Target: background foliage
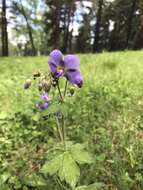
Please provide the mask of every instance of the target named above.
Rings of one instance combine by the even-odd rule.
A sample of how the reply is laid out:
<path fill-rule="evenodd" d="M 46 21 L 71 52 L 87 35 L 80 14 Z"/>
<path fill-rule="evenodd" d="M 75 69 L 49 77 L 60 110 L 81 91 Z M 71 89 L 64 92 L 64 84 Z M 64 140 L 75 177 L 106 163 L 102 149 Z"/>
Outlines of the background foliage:
<path fill-rule="evenodd" d="M 135 50 L 143 48 L 143 4 L 142 0 L 80 0 L 59 0 L 61 1 L 53 0 L 10 0 L 4 0 L 0 4 L 0 24 L 1 28 L 0 32 L 2 45 L 0 55 L 7 56 L 8 54 L 8 44 L 9 46 L 9 51 L 10 55 L 33 55 L 40 54 L 44 55 L 50 52 L 54 48 L 58 48 L 64 52 L 99 52 L 104 50 L 113 51 L 129 49 L 133 49 Z"/>

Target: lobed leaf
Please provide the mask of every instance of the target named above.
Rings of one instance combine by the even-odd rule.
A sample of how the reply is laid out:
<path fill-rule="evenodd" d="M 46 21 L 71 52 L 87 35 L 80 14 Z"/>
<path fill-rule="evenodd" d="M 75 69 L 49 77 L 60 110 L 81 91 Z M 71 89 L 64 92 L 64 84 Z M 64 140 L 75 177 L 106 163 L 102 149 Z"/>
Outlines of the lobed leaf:
<path fill-rule="evenodd" d="M 6 173 L 3 173 L 0 177 L 0 185 L 5 183 L 9 178 L 11 176 L 10 173 L 4 172 Z"/>
<path fill-rule="evenodd" d="M 70 151 L 72 155 L 72 156 L 76 162 L 80 163 L 78 164 L 82 164 L 86 163 L 91 164 L 93 161 L 92 156 L 84 149 L 84 145 L 80 144 L 76 144 L 72 146 L 71 145 Z"/>
<path fill-rule="evenodd" d="M 86 186 L 80 186 L 75 189 L 76 190 L 103 190 L 101 188 L 105 187 L 104 186 L 104 184 L 102 183 L 96 183 Z"/>
<path fill-rule="evenodd" d="M 40 187 L 45 186 L 48 184 L 46 182 L 42 177 L 35 174 L 28 176 L 22 181 L 24 181 L 24 185 L 27 185 L 33 187 Z"/>
<path fill-rule="evenodd" d="M 47 161 L 44 165 L 41 170 L 42 173 L 46 174 L 53 175 L 57 173 L 57 174 L 60 178 L 61 181 L 65 181 L 68 184 L 73 188 L 75 187 L 78 180 L 80 176 L 80 170 L 77 164 L 70 153 L 71 152 L 65 151 L 67 152 L 62 153 L 59 155 L 55 157 L 50 161 Z"/>
<path fill-rule="evenodd" d="M 80 170 L 78 166 L 74 160 L 73 159 L 70 153 L 69 152 L 65 152 L 63 156 L 63 159 L 62 166 L 59 171 L 59 176 L 62 182 L 64 180 L 73 188 L 75 187 L 78 180 L 80 176 Z"/>
<path fill-rule="evenodd" d="M 62 163 L 63 155 L 61 155 L 63 154 L 59 155 L 51 160 L 52 161 L 47 161 L 44 165 L 41 170 L 42 173 L 52 175 L 57 173 L 61 167 Z"/>

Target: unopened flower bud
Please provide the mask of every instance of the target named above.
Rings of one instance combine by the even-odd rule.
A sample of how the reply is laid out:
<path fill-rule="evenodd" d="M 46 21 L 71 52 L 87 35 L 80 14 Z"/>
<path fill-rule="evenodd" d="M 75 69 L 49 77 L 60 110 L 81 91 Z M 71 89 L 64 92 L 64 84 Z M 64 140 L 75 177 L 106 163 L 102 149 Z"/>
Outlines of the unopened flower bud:
<path fill-rule="evenodd" d="M 70 94 L 73 95 L 75 91 L 74 88 L 71 88 L 70 90 Z"/>
<path fill-rule="evenodd" d="M 41 73 L 38 71 L 34 72 L 33 75 L 34 79 L 36 79 L 36 78 L 41 76 Z"/>
<path fill-rule="evenodd" d="M 43 90 L 42 89 L 42 84 L 40 83 L 39 82 L 38 87 L 39 91 Z"/>
<path fill-rule="evenodd" d="M 76 85 L 80 88 L 82 88 L 83 84 L 83 81 L 82 81 Z"/>
<path fill-rule="evenodd" d="M 24 84 L 24 89 L 28 89 L 31 85 L 31 80 L 29 79 L 27 79 Z"/>
<path fill-rule="evenodd" d="M 43 80 L 42 83 L 42 87 L 45 92 L 49 92 L 51 87 L 51 82 L 47 81 L 48 80 Z"/>
<path fill-rule="evenodd" d="M 56 87 L 57 83 L 57 81 L 58 80 L 54 79 L 52 81 L 52 86 L 55 87 Z"/>

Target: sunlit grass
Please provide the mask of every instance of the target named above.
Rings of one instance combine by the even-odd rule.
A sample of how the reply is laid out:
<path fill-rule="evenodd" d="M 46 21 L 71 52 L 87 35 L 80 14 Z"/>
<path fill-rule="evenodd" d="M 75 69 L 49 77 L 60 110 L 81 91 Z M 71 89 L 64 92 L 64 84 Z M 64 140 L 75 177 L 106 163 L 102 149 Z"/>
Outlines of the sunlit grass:
<path fill-rule="evenodd" d="M 120 79 L 127 81 L 134 81 L 134 83 L 141 83 L 143 79 L 143 51 L 134 52 L 129 52 L 104 53 L 100 54 L 86 54 L 82 55 L 82 54 L 78 55 L 81 61 L 81 70 L 84 77 L 84 88 L 88 89 L 88 87 L 92 87 L 96 88 L 96 86 L 104 83 L 108 84 L 108 82 Z M 5 104 L 5 107 L 1 106 L 1 109 L 11 109 L 13 102 L 12 100 L 16 101 L 16 96 L 19 96 L 18 93 L 23 93 L 23 84 L 25 79 L 31 77 L 33 71 L 38 70 L 38 69 L 44 72 L 48 72 L 48 66 L 47 62 L 48 58 L 45 56 L 41 57 L 18 57 L 0 58 L 0 89 L 1 87 L 0 94 L 0 103 L 1 105 Z M 137 91 L 136 86 L 134 87 Z"/>

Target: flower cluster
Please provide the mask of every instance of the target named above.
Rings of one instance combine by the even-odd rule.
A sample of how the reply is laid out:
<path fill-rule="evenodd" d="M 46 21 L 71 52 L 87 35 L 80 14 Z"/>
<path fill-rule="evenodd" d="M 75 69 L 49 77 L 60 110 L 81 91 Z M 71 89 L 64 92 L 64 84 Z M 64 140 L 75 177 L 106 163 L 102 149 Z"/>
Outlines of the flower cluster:
<path fill-rule="evenodd" d="M 51 86 L 57 87 L 58 81 L 61 77 L 65 77 L 68 82 L 69 80 L 69 83 L 76 85 L 80 88 L 82 87 L 83 83 L 83 78 L 80 72 L 80 67 L 79 69 L 80 63 L 79 58 L 74 55 L 71 54 L 67 55 L 63 58 L 63 56 L 60 50 L 56 49 L 51 52 L 49 57 L 48 64 L 50 68 L 50 75 L 46 76 L 41 75 L 40 71 L 33 73 L 33 78 L 35 81 L 38 77 L 39 78 L 38 83 L 38 88 L 42 93 L 42 95 L 40 95 L 41 102 L 36 104 L 36 108 L 40 109 L 41 110 L 45 110 L 49 105 L 49 99 L 48 94 L 50 90 Z M 31 86 L 31 80 L 29 79 L 27 79 L 24 85 L 24 88 L 27 89 Z"/>
<path fill-rule="evenodd" d="M 39 110 L 44 110 L 48 107 L 49 103 L 49 101 L 48 94 L 46 92 L 40 96 L 40 98 L 43 102 L 42 103 L 38 103 L 36 104 L 36 108 L 41 109 Z"/>

